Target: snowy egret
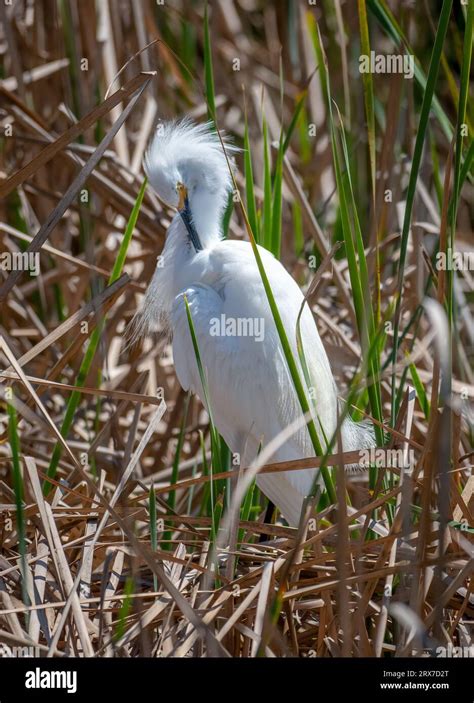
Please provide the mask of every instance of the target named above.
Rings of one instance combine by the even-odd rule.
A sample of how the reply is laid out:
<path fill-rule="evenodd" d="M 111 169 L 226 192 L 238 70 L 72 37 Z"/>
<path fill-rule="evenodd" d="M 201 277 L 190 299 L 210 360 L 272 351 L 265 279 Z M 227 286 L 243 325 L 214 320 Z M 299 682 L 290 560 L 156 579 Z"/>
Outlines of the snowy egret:
<path fill-rule="evenodd" d="M 220 140 L 208 125 L 197 125 L 185 120 L 159 124 L 145 159 L 145 168 L 151 185 L 162 200 L 177 210 L 168 230 L 162 256 L 147 291 L 141 313 L 141 325 L 149 331 L 166 328 L 172 335 L 174 363 L 178 379 L 184 390 L 190 389 L 206 404 L 189 328 L 184 299 L 187 298 L 207 379 L 210 403 L 216 425 L 232 452 L 239 453 L 242 464 L 247 465 L 254 459 L 260 445 L 268 443 L 302 414 L 250 243 L 222 239 L 221 222 L 232 181 Z M 337 421 L 337 392 L 329 362 L 310 309 L 306 304 L 301 320 L 301 335 L 313 386 L 312 391 L 318 415 L 327 437 L 333 436 Z M 310 491 L 314 478 L 314 471 L 299 470 L 258 476 L 257 483 L 266 496 L 278 507 L 290 525 L 298 525 L 304 498 Z M 279 261 L 267 250 L 259 248 L 263 263 L 296 360 L 296 322 L 304 296 L 297 284 Z M 304 424 L 274 455 L 275 462 L 315 456 L 307 429 Z M 342 427 L 343 450 L 348 451 L 372 446 L 373 439 L 370 429 L 347 418 Z M 236 150 L 226 143 L 229 152 Z"/>

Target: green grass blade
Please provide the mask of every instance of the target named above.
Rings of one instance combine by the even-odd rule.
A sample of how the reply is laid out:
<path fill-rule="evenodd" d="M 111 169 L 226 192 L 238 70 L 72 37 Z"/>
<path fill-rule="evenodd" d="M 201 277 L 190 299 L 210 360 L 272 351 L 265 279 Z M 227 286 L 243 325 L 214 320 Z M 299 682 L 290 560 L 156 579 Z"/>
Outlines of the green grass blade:
<path fill-rule="evenodd" d="M 388 35 L 398 45 L 403 44 L 406 48 L 409 54 L 414 57 L 414 76 L 423 93 L 427 90 L 428 80 L 423 71 L 402 30 L 389 8 L 385 0 L 367 0 L 367 4 L 371 12 Z M 437 98 L 433 95 L 432 108 L 438 120 L 449 143 L 453 136 L 454 131 L 450 121 Z"/>
<path fill-rule="evenodd" d="M 156 496 L 155 492 L 154 483 L 152 482 L 149 492 L 149 505 L 150 527 L 150 543 L 152 551 L 156 552 L 158 544 L 157 531 L 157 523 L 156 500 Z M 155 573 L 153 577 L 154 590 L 157 591 L 157 578 Z"/>
<path fill-rule="evenodd" d="M 368 141 L 370 165 L 371 181 L 373 202 L 375 203 L 376 165 L 375 121 L 374 100 L 373 81 L 371 71 L 362 73 L 362 77 L 367 126 Z M 359 20 L 360 27 L 361 49 L 363 54 L 370 57 L 370 44 L 367 17 L 366 0 L 358 0 Z"/>
<path fill-rule="evenodd" d="M 283 145 L 283 154 L 285 154 L 288 148 L 294 131 L 299 119 L 302 112 L 307 95 L 307 90 L 305 90 L 299 98 L 284 140 Z"/>
<path fill-rule="evenodd" d="M 375 278 L 374 295 L 376 302 L 376 306 L 375 319 L 378 324 L 381 316 L 381 295 L 380 272 L 379 235 L 379 231 L 376 219 L 376 149 L 375 116 L 374 99 L 373 80 L 371 71 L 362 72 L 362 78 L 367 127 L 367 134 L 369 154 L 372 201 L 372 214 L 375 230 L 376 237 L 375 266 Z M 360 30 L 361 48 L 363 55 L 370 56 L 371 51 L 367 15 L 366 0 L 358 0 L 359 20 Z"/>
<path fill-rule="evenodd" d="M 217 433 L 215 426 L 207 381 L 199 349 L 197 338 L 189 304 L 186 294 L 184 300 L 191 339 L 192 339 L 193 348 L 200 378 L 203 389 L 204 397 L 210 418 L 211 436 L 215 435 L 214 440 L 217 447 L 218 443 Z"/>
<path fill-rule="evenodd" d="M 474 5 L 471 1 L 467 7 L 467 13 L 463 49 L 463 58 L 461 72 L 458 109 L 457 116 L 455 153 L 454 182 L 452 201 L 451 217 L 452 231 L 454 234 L 455 229 L 457 210 L 460 195 L 462 167 L 463 127 L 464 129 L 466 118 L 466 112 L 470 83 L 470 77 L 472 54 Z"/>
<path fill-rule="evenodd" d="M 244 150 L 244 167 L 246 194 L 246 201 L 247 209 L 250 225 L 256 239 L 259 243 L 259 231 L 257 217 L 257 213 L 254 189 L 253 167 L 252 165 L 251 150 L 248 131 L 247 113 L 245 110 Z"/>
<path fill-rule="evenodd" d="M 276 163 L 273 188 L 272 213 L 271 251 L 278 260 L 280 258 L 281 250 L 282 222 L 282 193 L 283 171 L 283 145 L 281 137 L 280 139 Z"/>
<path fill-rule="evenodd" d="M 411 363 L 409 367 L 411 377 L 417 396 L 420 406 L 424 414 L 426 420 L 429 420 L 430 412 L 430 404 L 424 387 L 417 370 L 415 364 Z"/>
<path fill-rule="evenodd" d="M 230 223 L 234 207 L 233 197 L 233 193 L 231 191 L 228 196 L 227 204 L 224 213 L 222 223 L 222 234 L 224 239 L 228 238 Z"/>
<path fill-rule="evenodd" d="M 172 485 L 176 484 L 178 480 L 179 465 L 182 449 L 184 443 L 186 427 L 191 394 L 188 393 L 185 400 L 176 449 L 173 460 L 171 476 L 170 481 Z M 176 501 L 176 490 L 174 489 L 170 491 L 167 500 L 167 504 L 172 511 L 175 509 Z M 170 542 L 172 535 L 172 531 L 168 530 L 163 534 L 163 548 L 167 549 L 171 548 Z"/>
<path fill-rule="evenodd" d="M 213 473 L 218 473 L 220 469 L 219 462 L 221 453 L 219 435 L 214 420 L 208 385 L 206 376 L 202 362 L 198 343 L 189 303 L 185 295 L 184 300 L 189 329 L 196 361 L 204 395 L 204 399 L 209 416 L 209 420 L 211 443 L 211 479 L 210 483 L 211 495 L 211 504 L 212 514 L 214 515 L 215 510 Z"/>
<path fill-rule="evenodd" d="M 250 519 L 253 502 L 254 493 L 256 485 L 255 480 L 254 480 L 249 487 L 246 493 L 241 507 L 240 514 L 240 521 L 247 521 Z M 240 549 L 245 532 L 245 528 L 239 528 L 238 532 L 237 541 L 237 549 Z"/>
<path fill-rule="evenodd" d="M 127 618 L 130 613 L 132 605 L 132 596 L 134 589 L 134 580 L 132 576 L 127 576 L 124 588 L 124 598 L 119 610 L 118 614 L 116 630 L 114 636 L 115 641 L 119 641 L 125 633 L 126 629 L 126 622 Z"/>
<path fill-rule="evenodd" d="M 215 97 L 215 92 L 213 71 L 212 58 L 212 53 L 209 28 L 208 5 L 206 0 L 204 18 L 204 60 L 205 82 L 205 94 L 207 105 L 208 118 L 215 123 L 216 118 Z"/>
<path fill-rule="evenodd" d="M 184 443 L 186 426 L 190 401 L 190 393 L 188 393 L 185 400 L 176 449 L 173 461 L 171 477 L 171 484 L 175 484 L 178 480 L 179 465 L 182 449 Z M 176 491 L 174 488 L 169 494 L 167 502 L 170 508 L 174 510 L 176 503 Z"/>
<path fill-rule="evenodd" d="M 24 512 L 23 495 L 23 480 L 20 462 L 21 452 L 18 431 L 16 409 L 12 404 L 7 402 L 8 426 L 8 433 L 10 448 L 12 456 L 12 483 L 15 497 L 16 519 L 20 557 L 21 575 L 22 573 L 21 585 L 23 602 L 25 606 L 29 606 L 29 599 L 27 589 L 27 581 L 26 537 L 26 524 Z"/>
<path fill-rule="evenodd" d="M 370 298 L 370 283 L 361 228 L 357 210 L 350 169 L 349 158 L 342 120 L 340 117 L 340 130 L 345 170 L 345 175 L 342 180 L 348 183 L 348 194 L 354 223 L 358 262 L 358 274 L 361 284 L 365 314 L 360 316 L 367 327 L 368 339 L 369 344 L 373 346 L 373 352 L 369 356 L 369 366 L 370 374 L 368 380 L 368 390 L 373 414 L 381 423 L 383 419 L 380 382 L 379 383 L 380 368 L 379 355 L 377 351 L 377 346 L 372 345 L 376 337 L 375 321 Z M 376 432 L 380 441 L 384 441 L 381 429 L 377 427 Z"/>
<path fill-rule="evenodd" d="M 436 143 L 432 130 L 429 130 L 430 150 L 431 159 L 433 166 L 433 181 L 439 212 L 441 213 L 443 197 L 443 186 L 441 176 L 440 166 Z"/>
<path fill-rule="evenodd" d="M 109 286 L 117 280 L 121 276 L 127 255 L 128 250 L 132 237 L 134 229 L 136 225 L 143 200 L 147 185 L 147 178 L 145 177 L 138 194 L 124 232 L 124 236 L 120 245 L 118 254 L 108 281 Z"/>
<path fill-rule="evenodd" d="M 474 5 L 470 2 L 467 9 L 466 23 L 463 46 L 463 56 L 461 70 L 459 97 L 456 125 L 456 134 L 454 160 L 453 190 L 448 213 L 450 217 L 450 227 L 448 231 L 448 247 L 451 251 L 455 250 L 456 221 L 461 188 L 462 153 L 463 145 L 464 129 L 468 129 L 466 122 L 466 111 L 470 82 L 470 74 L 472 54 Z M 454 284 L 455 272 L 448 268 L 447 275 L 447 306 L 450 325 L 456 336 L 455 321 Z"/>
<path fill-rule="evenodd" d="M 200 508 L 200 516 L 208 516 L 212 515 L 213 509 L 213 482 L 207 482 L 204 484 L 203 495 Z M 207 463 L 205 440 L 203 430 L 198 431 L 200 449 L 202 460 L 202 475 L 207 476 L 210 474 L 208 462 Z"/>
<path fill-rule="evenodd" d="M 147 179 L 145 178 L 139 192 L 126 227 L 116 260 L 108 282 L 109 286 L 118 279 L 122 272 L 131 238 L 137 221 L 147 184 Z M 94 330 L 91 336 L 75 382 L 76 387 L 80 388 L 84 385 L 95 355 L 105 323 L 103 318 Z M 62 436 L 66 437 L 73 423 L 75 412 L 79 404 L 81 396 L 80 390 L 72 392 L 68 401 L 61 429 Z M 54 448 L 47 474 L 48 479 L 55 477 L 62 451 L 62 447 L 58 442 Z M 43 491 L 46 495 L 53 486 L 46 478 L 43 484 Z"/>
<path fill-rule="evenodd" d="M 271 172 L 270 157 L 268 139 L 268 128 L 264 114 L 262 120 L 263 142 L 263 150 L 264 172 L 263 176 L 264 184 L 263 221 L 263 246 L 270 251 L 272 243 L 272 195 Z"/>
<path fill-rule="evenodd" d="M 395 422 L 396 404 L 396 378 L 395 367 L 398 349 L 398 340 L 402 295 L 406 258 L 412 213 L 418 175 L 420 168 L 427 127 L 440 65 L 440 57 L 448 26 L 452 7 L 452 0 L 444 0 L 434 43 L 421 109 L 407 191 L 404 217 L 402 229 L 398 272 L 397 299 L 394 321 L 394 328 L 392 362 L 393 367 L 392 378 L 392 397 L 391 418 L 392 426 Z"/>
<path fill-rule="evenodd" d="M 322 86 L 329 118 L 335 176 L 340 205 L 339 210 L 353 296 L 355 312 L 363 356 L 367 363 L 368 381 L 368 391 L 373 415 L 379 422 L 383 420 L 379 377 L 378 346 L 373 345 L 376 338 L 374 320 L 370 297 L 370 287 L 363 240 L 357 211 L 350 173 L 349 157 L 342 122 L 340 118 L 340 131 L 343 165 L 340 156 L 336 129 L 334 123 L 330 86 L 325 56 L 318 27 L 313 15 L 308 14 L 309 29 L 312 37 Z M 375 424 L 374 429 L 378 443 L 384 443 L 383 431 Z"/>
<path fill-rule="evenodd" d="M 217 542 L 219 528 L 222 517 L 224 506 L 224 499 L 221 493 L 217 498 L 214 511 L 212 516 L 211 527 L 211 544 L 216 544 Z"/>
<path fill-rule="evenodd" d="M 214 481 L 213 474 L 220 472 L 220 462 L 222 455 L 220 439 L 214 420 L 211 403 L 208 385 L 205 372 L 202 361 L 195 329 L 188 300 L 185 294 L 184 300 L 189 329 L 196 361 L 203 391 L 205 404 L 208 412 L 211 442 L 211 478 L 210 482 L 211 510 L 211 550 L 217 539 L 219 527 L 223 511 L 224 501 L 224 496 L 218 493 L 217 500 L 214 500 L 214 488 L 219 488 L 219 483 L 214 487 Z M 218 574 L 218 564 L 216 560 L 215 567 Z"/>
<path fill-rule="evenodd" d="M 299 373 L 297 365 L 293 355 L 286 331 L 266 273 L 256 241 L 251 231 L 246 211 L 243 207 L 243 212 L 247 230 L 253 251 L 275 324 L 286 361 L 299 402 L 302 411 L 305 416 L 310 416 L 310 408 Z M 314 421 L 310 418 L 307 422 L 308 430 L 316 456 L 323 456 L 323 451 Z M 323 465 L 317 473 L 316 478 L 321 473 L 331 502 L 336 502 L 336 495 L 333 483 L 328 468 Z M 312 493 L 316 488 L 317 484 L 315 479 Z"/>

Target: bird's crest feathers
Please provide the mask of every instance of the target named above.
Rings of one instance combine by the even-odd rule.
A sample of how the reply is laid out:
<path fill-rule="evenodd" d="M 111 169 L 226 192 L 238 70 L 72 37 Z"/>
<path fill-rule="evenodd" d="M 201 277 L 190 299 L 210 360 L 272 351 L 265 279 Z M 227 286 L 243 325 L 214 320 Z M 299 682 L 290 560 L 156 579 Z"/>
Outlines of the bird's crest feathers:
<path fill-rule="evenodd" d="M 186 117 L 182 119 L 159 123 L 144 160 L 145 170 L 151 185 L 160 197 L 168 204 L 177 207 L 175 188 L 176 183 L 179 179 L 190 189 L 197 185 L 205 185 L 210 193 L 224 201 L 226 194 L 232 187 L 232 181 L 228 163 L 218 134 L 214 131 L 212 122 L 198 124 Z M 240 150 L 223 138 L 223 143 L 231 166 L 233 162 L 232 154 Z"/>

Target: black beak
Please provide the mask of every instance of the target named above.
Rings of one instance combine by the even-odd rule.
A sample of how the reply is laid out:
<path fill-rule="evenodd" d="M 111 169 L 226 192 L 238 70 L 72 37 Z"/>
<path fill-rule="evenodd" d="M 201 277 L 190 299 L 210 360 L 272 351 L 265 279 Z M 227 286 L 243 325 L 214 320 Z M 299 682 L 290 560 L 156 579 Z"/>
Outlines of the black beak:
<path fill-rule="evenodd" d="M 178 211 L 184 223 L 188 233 L 190 239 L 194 247 L 196 252 L 201 251 L 203 248 L 200 239 L 193 222 L 192 216 L 189 205 L 189 201 L 187 195 L 185 196 L 183 208 Z"/>

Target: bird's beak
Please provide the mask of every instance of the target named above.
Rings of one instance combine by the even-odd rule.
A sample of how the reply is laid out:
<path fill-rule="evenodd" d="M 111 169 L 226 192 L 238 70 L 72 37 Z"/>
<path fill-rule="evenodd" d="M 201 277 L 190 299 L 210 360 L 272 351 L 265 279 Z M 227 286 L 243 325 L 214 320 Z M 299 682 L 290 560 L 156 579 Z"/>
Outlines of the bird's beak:
<path fill-rule="evenodd" d="M 196 251 L 199 251 L 203 249 L 200 239 L 195 227 L 189 205 L 188 194 L 186 186 L 182 183 L 179 182 L 176 187 L 179 196 L 179 200 L 177 209 L 184 223 L 191 241 Z"/>
<path fill-rule="evenodd" d="M 178 182 L 176 188 L 179 197 L 179 201 L 178 206 L 177 208 L 179 212 L 184 209 L 186 200 L 187 198 L 187 189 L 182 182 Z"/>

